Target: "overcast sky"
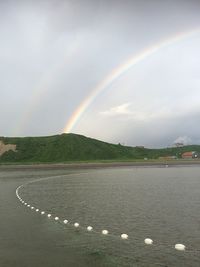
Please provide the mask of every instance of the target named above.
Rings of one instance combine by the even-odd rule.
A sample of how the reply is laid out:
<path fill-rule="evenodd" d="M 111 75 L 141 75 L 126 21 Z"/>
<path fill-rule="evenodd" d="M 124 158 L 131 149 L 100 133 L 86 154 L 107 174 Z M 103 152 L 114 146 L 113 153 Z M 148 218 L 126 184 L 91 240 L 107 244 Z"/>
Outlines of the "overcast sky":
<path fill-rule="evenodd" d="M 169 40 L 181 33 L 187 33 L 199 28 L 196 32 L 160 48 L 155 52 L 133 66 L 100 93 L 81 115 L 79 119 L 70 131 L 113 143 L 121 143 L 127 145 L 144 145 L 148 147 L 163 147 L 172 145 L 176 141 L 183 142 L 187 144 L 200 144 L 200 9 L 200 0 L 104 0 L 100 1 L 94 0 L 45 0 L 24 1 L 16 0 L 0 0 L 0 136 L 35 136 L 59 134 L 63 132 L 72 115 L 80 105 L 110 73 L 131 58 L 145 50 L 165 40 Z"/>

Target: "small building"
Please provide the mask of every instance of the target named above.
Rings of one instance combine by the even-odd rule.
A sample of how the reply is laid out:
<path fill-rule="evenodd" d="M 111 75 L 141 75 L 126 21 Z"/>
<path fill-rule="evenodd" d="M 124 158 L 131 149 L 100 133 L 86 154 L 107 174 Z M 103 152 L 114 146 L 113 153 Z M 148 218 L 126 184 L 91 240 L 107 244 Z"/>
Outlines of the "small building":
<path fill-rule="evenodd" d="M 185 159 L 192 159 L 199 158 L 199 153 L 195 151 L 191 151 L 189 152 L 185 152 L 182 154 L 182 158 Z"/>

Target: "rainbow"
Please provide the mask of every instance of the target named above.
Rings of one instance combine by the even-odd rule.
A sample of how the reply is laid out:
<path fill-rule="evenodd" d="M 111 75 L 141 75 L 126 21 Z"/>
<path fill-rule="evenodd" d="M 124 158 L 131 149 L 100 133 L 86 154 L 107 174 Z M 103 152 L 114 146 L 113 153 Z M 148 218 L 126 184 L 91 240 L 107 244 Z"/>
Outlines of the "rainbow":
<path fill-rule="evenodd" d="M 27 102 L 27 110 L 24 114 L 16 124 L 13 130 L 13 135 L 16 136 L 20 134 L 22 130 L 30 119 L 34 112 L 38 107 L 40 103 L 45 97 L 45 95 L 49 92 L 49 88 L 52 83 L 56 80 L 56 77 L 60 71 L 60 70 L 64 69 L 67 61 L 68 63 L 72 62 L 74 53 L 75 53 L 77 48 L 78 48 L 79 44 L 76 40 L 75 43 L 70 44 L 67 51 L 64 54 L 61 60 L 60 60 L 54 64 L 49 66 L 45 71 L 39 81 L 33 89 L 33 93 L 30 95 L 30 99 Z"/>
<path fill-rule="evenodd" d="M 99 94 L 108 88 L 118 79 L 129 70 L 134 66 L 148 57 L 154 54 L 159 50 L 163 48 L 176 43 L 192 36 L 200 33 L 200 29 L 199 27 L 192 30 L 179 33 L 169 37 L 169 38 L 162 40 L 156 44 L 149 47 L 143 50 L 139 53 L 135 55 L 134 55 L 130 58 L 124 63 L 120 65 L 109 73 L 104 80 L 101 81 L 92 91 L 80 104 L 77 108 L 73 113 L 67 123 L 64 129 L 64 132 L 67 133 L 71 132 L 75 125 L 92 102 L 96 99 Z"/>

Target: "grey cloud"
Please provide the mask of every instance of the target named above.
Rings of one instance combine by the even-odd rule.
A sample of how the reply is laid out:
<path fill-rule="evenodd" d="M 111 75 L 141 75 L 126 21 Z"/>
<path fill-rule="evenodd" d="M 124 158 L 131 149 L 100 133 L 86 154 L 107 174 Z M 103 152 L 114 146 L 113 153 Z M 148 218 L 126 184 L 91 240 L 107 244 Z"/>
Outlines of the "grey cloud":
<path fill-rule="evenodd" d="M 167 1 L 127 1 L 94 1 L 90 0 L 60 1 L 53 0 L 45 1 L 12 1 L 0 1 L 0 34 L 1 38 L 0 47 L 0 91 L 2 102 L 0 108 L 0 123 L 1 135 L 12 135 L 16 133 L 20 135 L 40 135 L 61 132 L 71 115 L 77 107 L 111 71 L 135 54 L 147 47 L 178 32 L 183 32 L 194 28 L 200 25 L 200 2 L 195 0 L 189 1 L 179 0 Z M 153 116 L 156 109 L 168 108 L 168 103 L 172 103 L 168 109 L 172 110 L 171 106 L 181 105 L 177 100 L 179 92 L 176 88 L 181 88 L 182 95 L 181 100 L 187 107 L 187 98 L 194 106 L 198 105 L 197 91 L 199 88 L 198 53 L 195 61 L 191 51 L 198 51 L 199 39 L 195 36 L 192 42 L 188 43 L 188 49 L 181 52 L 180 45 L 177 49 L 178 57 L 170 63 L 166 60 L 158 53 L 156 58 L 150 58 L 143 64 L 138 65 L 134 72 L 126 75 L 114 85 L 117 89 L 110 94 L 105 92 L 91 105 L 74 130 L 113 142 L 117 141 L 129 144 L 143 143 L 157 145 L 170 142 L 180 136 L 188 135 L 194 141 L 198 139 L 197 133 L 190 136 L 185 126 L 190 123 L 176 117 L 173 123 L 167 120 L 168 129 L 158 117 L 155 126 L 151 120 L 144 126 L 141 121 L 132 124 L 127 120 L 118 122 L 116 117 L 109 121 L 98 117 L 99 112 L 126 103 L 133 103 L 126 109 L 139 114 L 150 112 L 149 102 L 151 102 Z M 95 122 L 98 118 L 103 128 L 110 126 L 109 133 L 102 129 L 102 136 Z M 188 117 L 193 128 L 196 120 L 196 114 L 191 115 L 189 107 Z M 151 131 L 156 125 L 166 128 L 166 133 Z M 167 130 L 173 126 L 178 129 L 173 134 Z M 149 131 L 149 137 L 140 132 L 141 128 L 145 132 Z M 161 97 L 163 89 L 166 98 Z M 156 78 L 155 71 L 159 73 Z M 186 92 L 190 89 L 190 95 Z M 168 58 L 169 53 L 165 52 Z M 187 63 L 188 68 L 184 68 Z M 142 108 L 146 105 L 147 109 Z"/>

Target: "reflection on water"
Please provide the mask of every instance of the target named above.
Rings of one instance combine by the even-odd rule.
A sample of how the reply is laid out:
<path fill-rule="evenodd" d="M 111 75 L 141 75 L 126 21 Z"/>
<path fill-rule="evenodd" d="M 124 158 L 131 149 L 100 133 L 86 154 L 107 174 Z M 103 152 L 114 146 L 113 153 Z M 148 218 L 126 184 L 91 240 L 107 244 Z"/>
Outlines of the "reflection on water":
<path fill-rule="evenodd" d="M 76 241 L 85 253 L 95 258 L 105 258 L 105 255 L 110 255 L 109 259 L 111 266 L 200 266 L 199 256 L 200 238 L 199 232 L 200 184 L 200 167 L 144 168 L 130 168 L 125 168 L 97 170 L 84 171 L 80 174 L 73 173 L 68 175 L 34 182 L 27 185 L 20 192 L 21 196 L 34 206 L 49 212 L 63 219 L 67 219 L 71 222 L 79 222 L 81 226 L 85 228 L 89 225 L 93 226 L 95 230 L 100 231 L 105 228 L 113 235 L 104 237 L 96 233 L 88 233 L 85 231 L 76 231 L 72 228 L 74 234 L 70 241 L 66 241 L 66 246 L 76 246 Z M 185 244 L 187 248 L 186 252 L 175 251 L 174 246 L 177 242 Z M 148 237 L 154 240 L 153 246 L 145 246 L 144 239 Z M 129 240 L 124 241 L 120 239 L 121 232 L 129 234 Z"/>

